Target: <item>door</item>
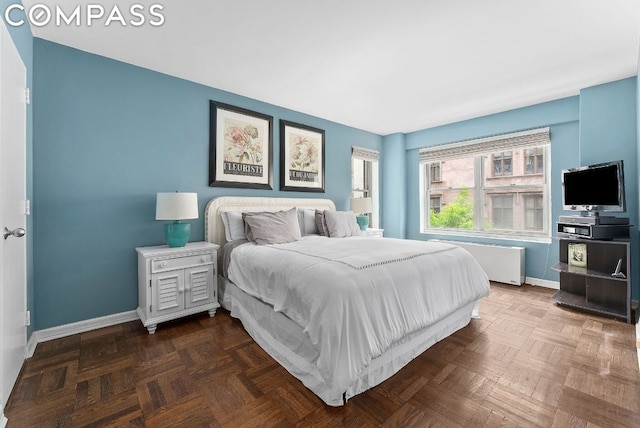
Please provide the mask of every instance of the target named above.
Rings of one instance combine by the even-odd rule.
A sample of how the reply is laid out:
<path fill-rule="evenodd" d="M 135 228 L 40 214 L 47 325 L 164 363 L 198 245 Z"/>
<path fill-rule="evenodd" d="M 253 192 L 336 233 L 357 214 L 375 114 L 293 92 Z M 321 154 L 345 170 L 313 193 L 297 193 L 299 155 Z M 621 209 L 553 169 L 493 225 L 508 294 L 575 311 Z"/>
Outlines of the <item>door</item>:
<path fill-rule="evenodd" d="M 26 239 L 20 235 L 26 227 L 26 106 L 25 98 L 26 78 L 26 69 L 4 25 L 0 19 L 0 230 L 6 228 L 16 233 L 4 239 L 4 234 L 0 238 L 0 364 L 2 371 L 0 378 L 0 411 L 3 410 L 25 358 L 26 348 Z"/>
<path fill-rule="evenodd" d="M 185 270 L 185 300 L 186 298 L 185 305 L 187 308 L 210 303 L 215 300 L 215 293 L 213 289 L 213 265 L 203 266 L 190 268 Z"/>
<path fill-rule="evenodd" d="M 181 269 L 160 273 L 152 274 L 152 307 L 150 310 L 150 317 L 156 317 L 164 314 L 176 312 L 184 309 L 184 299 L 183 295 L 184 289 L 184 271 Z"/>

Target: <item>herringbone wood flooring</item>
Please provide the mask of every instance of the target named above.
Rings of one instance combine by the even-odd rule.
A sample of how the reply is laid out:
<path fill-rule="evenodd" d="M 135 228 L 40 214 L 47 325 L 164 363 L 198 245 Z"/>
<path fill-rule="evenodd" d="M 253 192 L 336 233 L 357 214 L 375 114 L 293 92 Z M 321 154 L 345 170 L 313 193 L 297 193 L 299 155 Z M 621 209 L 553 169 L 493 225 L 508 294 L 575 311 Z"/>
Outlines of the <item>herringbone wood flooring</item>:
<path fill-rule="evenodd" d="M 559 308 L 550 300 L 553 291 L 531 286 L 515 287 L 492 283 L 491 296 L 480 303 L 481 319 L 472 320 L 467 327 L 432 347 L 384 383 L 350 400 L 345 407 L 330 408 L 278 365 L 246 334 L 240 323 L 221 309 L 213 319 L 204 314 L 160 325 L 155 335 L 149 335 L 139 322 L 131 322 L 38 344 L 35 354 L 25 364 L 5 410 L 10 427 L 77 427 L 94 426 L 183 427 L 328 426 L 368 427 L 372 426 L 517 427 L 640 427 L 640 383 L 633 325 Z"/>

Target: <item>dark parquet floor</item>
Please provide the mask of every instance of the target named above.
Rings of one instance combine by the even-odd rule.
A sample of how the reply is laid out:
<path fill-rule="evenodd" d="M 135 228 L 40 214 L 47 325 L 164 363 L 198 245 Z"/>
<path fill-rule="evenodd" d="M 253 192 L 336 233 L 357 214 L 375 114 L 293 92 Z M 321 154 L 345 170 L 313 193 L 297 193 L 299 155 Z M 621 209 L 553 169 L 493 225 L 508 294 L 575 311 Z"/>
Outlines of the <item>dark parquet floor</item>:
<path fill-rule="evenodd" d="M 5 409 L 9 428 L 28 427 L 291 427 L 396 427 L 636 427 L 640 426 L 640 379 L 634 325 L 559 308 L 551 300 L 552 290 L 531 286 L 515 287 L 492 283 L 491 296 L 480 303 L 481 319 L 473 319 L 469 325 L 425 352 L 384 383 L 352 399 L 344 407 L 330 408 L 276 363 L 250 339 L 239 322 L 222 309 L 211 319 L 205 314 L 161 324 L 155 335 L 149 335 L 139 322 L 131 322 L 38 344 L 34 356 L 26 362 Z"/>

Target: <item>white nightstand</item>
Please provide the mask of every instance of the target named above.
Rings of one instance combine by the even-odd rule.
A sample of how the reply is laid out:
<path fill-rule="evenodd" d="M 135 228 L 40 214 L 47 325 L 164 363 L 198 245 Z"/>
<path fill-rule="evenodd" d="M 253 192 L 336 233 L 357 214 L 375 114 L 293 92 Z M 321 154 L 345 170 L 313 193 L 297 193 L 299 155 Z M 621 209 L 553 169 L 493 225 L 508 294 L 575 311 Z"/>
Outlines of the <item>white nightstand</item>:
<path fill-rule="evenodd" d="M 363 236 L 376 237 L 380 238 L 383 237 L 384 229 L 370 228 L 365 229 L 367 230 L 361 231 L 362 235 Z"/>
<path fill-rule="evenodd" d="M 205 311 L 208 311 L 210 316 L 214 316 L 217 308 L 221 306 L 217 300 L 217 278 L 216 269 L 218 245 L 205 242 L 191 242 L 184 247 L 172 248 L 166 246 L 144 247 L 135 248 L 138 254 L 138 297 L 139 301 L 137 312 L 143 324 L 152 335 L 155 331 L 158 323 Z"/>

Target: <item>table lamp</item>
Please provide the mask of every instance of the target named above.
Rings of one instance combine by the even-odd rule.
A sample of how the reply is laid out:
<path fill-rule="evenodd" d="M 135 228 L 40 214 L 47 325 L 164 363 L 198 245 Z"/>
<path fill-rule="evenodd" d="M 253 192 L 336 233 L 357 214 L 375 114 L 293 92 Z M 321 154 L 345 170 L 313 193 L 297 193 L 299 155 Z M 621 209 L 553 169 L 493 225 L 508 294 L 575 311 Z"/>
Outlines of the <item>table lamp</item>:
<path fill-rule="evenodd" d="M 184 247 L 189 240 L 190 230 L 190 224 L 181 222 L 181 220 L 196 219 L 199 217 L 198 210 L 197 193 L 187 193 L 176 192 L 172 193 L 157 193 L 156 214 L 156 220 L 173 220 L 173 222 L 165 224 L 164 232 L 168 247 Z"/>
<path fill-rule="evenodd" d="M 351 209 L 356 215 L 356 220 L 361 230 L 366 230 L 369 225 L 369 218 L 366 214 L 370 213 L 372 210 L 372 200 L 369 196 L 364 198 L 351 198 Z"/>

